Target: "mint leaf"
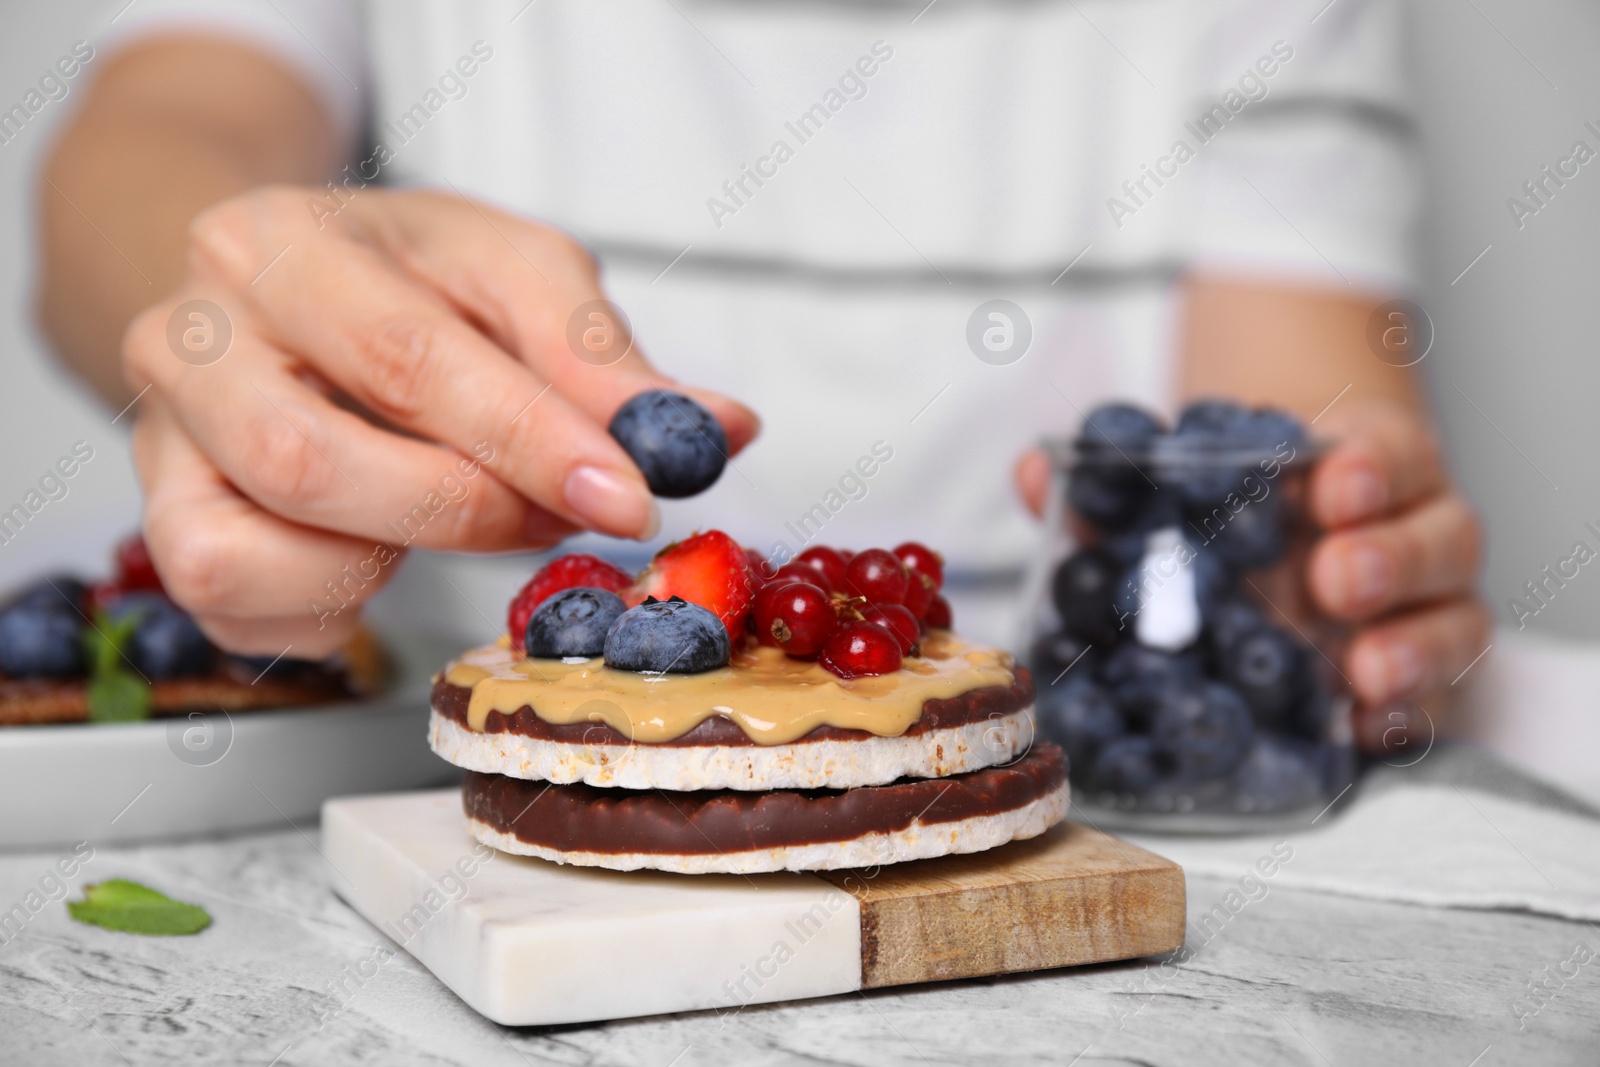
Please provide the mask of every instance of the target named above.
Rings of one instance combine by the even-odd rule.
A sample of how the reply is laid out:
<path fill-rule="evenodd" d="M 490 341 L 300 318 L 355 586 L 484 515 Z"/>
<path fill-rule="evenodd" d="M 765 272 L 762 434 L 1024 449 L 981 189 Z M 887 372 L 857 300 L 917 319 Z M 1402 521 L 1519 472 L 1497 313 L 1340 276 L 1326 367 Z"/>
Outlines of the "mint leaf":
<path fill-rule="evenodd" d="M 78 922 L 100 926 L 104 929 L 154 936 L 192 935 L 207 927 L 212 921 L 208 913 L 199 906 L 173 900 L 160 892 L 123 878 L 84 886 L 85 900 L 66 902 L 70 916 Z"/>
<path fill-rule="evenodd" d="M 84 631 L 84 641 L 91 673 L 87 689 L 88 717 L 92 722 L 122 722 L 141 721 L 149 718 L 151 700 L 148 684 L 127 669 L 123 652 L 139 621 L 139 614 L 131 612 L 115 622 L 103 611 L 97 611 L 92 626 Z"/>
<path fill-rule="evenodd" d="M 142 721 L 149 718 L 151 699 L 149 686 L 141 679 L 129 672 L 118 670 L 92 678 L 87 688 L 88 713 L 90 721 L 99 723 Z"/>

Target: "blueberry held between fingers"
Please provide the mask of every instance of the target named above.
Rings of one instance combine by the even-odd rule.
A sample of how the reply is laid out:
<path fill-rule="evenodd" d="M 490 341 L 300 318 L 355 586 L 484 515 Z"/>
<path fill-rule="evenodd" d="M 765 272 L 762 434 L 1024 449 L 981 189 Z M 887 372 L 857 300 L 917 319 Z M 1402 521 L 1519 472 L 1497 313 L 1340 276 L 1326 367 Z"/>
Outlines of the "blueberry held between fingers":
<path fill-rule="evenodd" d="M 85 669 L 84 650 L 81 636 L 82 620 L 74 613 L 55 608 L 19 604 L 0 611 L 0 673 L 17 678 L 40 677 L 66 678 L 81 675 Z"/>
<path fill-rule="evenodd" d="M 653 494 L 665 498 L 681 498 L 699 494 L 717 481 L 727 461 L 728 443 L 725 431 L 708 410 L 687 396 L 661 389 L 639 394 L 623 404 L 609 423 L 609 431 L 642 472 Z"/>
<path fill-rule="evenodd" d="M 605 638 L 604 655 L 607 666 L 619 669 L 645 672 L 698 673 L 725 666 L 731 658 L 731 643 L 727 629 L 717 615 L 698 605 L 674 597 L 666 602 L 647 599 L 645 603 L 625 611 L 614 620 Z"/>
<path fill-rule="evenodd" d="M 595 587 L 574 587 L 555 594 L 542 602 L 530 617 L 525 633 L 524 647 L 528 656 L 539 658 L 594 657 L 604 654 L 607 633 L 613 622 L 627 610 L 623 600 L 613 592 Z"/>
<path fill-rule="evenodd" d="M 1153 718 L 1151 730 L 1157 751 L 1175 766 L 1179 780 L 1188 783 L 1210 780 L 1232 773 L 1246 758 L 1254 731 L 1250 710 L 1241 696 L 1228 686 L 1213 682 L 1203 682 L 1197 686 L 1167 689 Z"/>
<path fill-rule="evenodd" d="M 217 651 L 191 617 L 159 593 L 130 593 L 118 599 L 109 609 L 112 619 L 122 619 L 133 613 L 138 617 L 135 627 L 123 651 L 128 661 L 148 680 L 155 681 L 206 674 L 214 666 Z"/>

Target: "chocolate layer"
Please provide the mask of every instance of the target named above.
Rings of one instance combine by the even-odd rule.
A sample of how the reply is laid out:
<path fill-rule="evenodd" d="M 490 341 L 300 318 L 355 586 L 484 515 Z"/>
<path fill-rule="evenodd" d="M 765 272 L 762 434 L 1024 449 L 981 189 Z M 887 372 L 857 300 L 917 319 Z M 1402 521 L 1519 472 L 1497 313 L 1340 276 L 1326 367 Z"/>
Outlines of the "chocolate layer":
<path fill-rule="evenodd" d="M 917 736 L 929 730 L 954 727 L 1022 710 L 1034 702 L 1034 688 L 1030 672 L 1019 665 L 1012 685 L 975 688 L 950 699 L 931 699 L 923 703 L 920 719 L 906 731 L 906 736 Z M 510 715 L 491 710 L 485 724 L 484 733 L 511 733 L 539 740 L 586 745 L 630 745 L 629 738 L 607 724 L 595 722 L 552 724 L 540 718 L 532 707 L 526 704 Z M 653 747 L 739 746 L 757 744 L 737 724 L 722 715 L 708 717 L 689 732 Z M 432 708 L 466 728 L 471 689 L 451 684 L 441 675 L 433 684 Z M 795 743 L 871 740 L 875 735 L 863 730 L 821 726 L 801 737 Z"/>
<path fill-rule="evenodd" d="M 469 771 L 462 789 L 466 815 L 527 843 L 565 852 L 699 854 L 726 853 L 853 840 L 869 834 L 902 831 L 915 822 L 938 824 L 1015 810 L 1061 787 L 1065 779 L 1065 759 L 1058 746 L 1042 741 L 1016 763 L 941 779 L 905 779 L 888 785 L 839 790 L 784 790 L 761 793 L 731 791 L 673 792 L 597 788 L 582 784 L 558 785 Z"/>

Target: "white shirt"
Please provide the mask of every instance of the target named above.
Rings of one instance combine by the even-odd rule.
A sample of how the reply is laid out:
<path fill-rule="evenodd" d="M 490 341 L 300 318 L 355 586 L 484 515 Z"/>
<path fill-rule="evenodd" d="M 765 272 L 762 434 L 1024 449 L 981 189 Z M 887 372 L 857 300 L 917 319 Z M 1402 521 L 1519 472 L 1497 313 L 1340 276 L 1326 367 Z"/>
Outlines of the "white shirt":
<path fill-rule="evenodd" d="M 325 100 L 359 167 L 382 141 L 392 154 L 381 180 L 452 187 L 553 223 L 590 244 L 649 358 L 671 375 L 739 397 L 762 414 L 765 432 L 707 494 L 664 506 L 664 538 L 715 525 L 764 550 L 798 551 L 809 539 L 861 548 L 916 538 L 942 548 L 956 571 L 1014 570 L 1037 550 L 1038 532 L 1016 500 L 1009 471 L 1016 453 L 1043 435 L 1073 432 L 1082 412 L 1112 395 L 1168 407 L 1177 276 L 1199 267 L 1348 289 L 1405 289 L 1410 283 L 1415 177 L 1398 5 L 1384 0 L 1034 0 L 1030 2 L 754 0 L 470 0 L 434 3 L 375 0 L 353 9 L 317 0 L 143 0 L 122 17 L 109 47 L 183 23 L 247 37 L 290 63 Z M 977 358 L 967 338 L 978 305 L 997 298 L 1021 307 L 1032 330 L 1026 353 Z M 859 488 L 845 475 L 875 448 L 892 453 Z M 1006 322 L 980 315 L 975 333 L 1003 342 Z"/>

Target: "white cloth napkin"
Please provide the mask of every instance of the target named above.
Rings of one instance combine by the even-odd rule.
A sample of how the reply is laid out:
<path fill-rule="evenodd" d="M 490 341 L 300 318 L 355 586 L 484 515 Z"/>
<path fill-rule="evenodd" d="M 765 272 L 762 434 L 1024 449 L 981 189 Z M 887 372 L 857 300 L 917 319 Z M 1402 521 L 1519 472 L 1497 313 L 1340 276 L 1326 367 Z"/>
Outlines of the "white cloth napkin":
<path fill-rule="evenodd" d="M 1257 883 L 1434 906 L 1528 911 L 1579 921 L 1600 921 L 1600 821 L 1587 806 L 1519 774 L 1481 751 L 1455 749 L 1425 773 L 1384 772 L 1370 777 L 1343 811 L 1329 812 L 1314 827 L 1253 836 L 1221 837 L 1136 834 L 1128 839 L 1182 865 L 1188 873 L 1238 880 L 1251 876 L 1241 890 L 1248 897 Z"/>

